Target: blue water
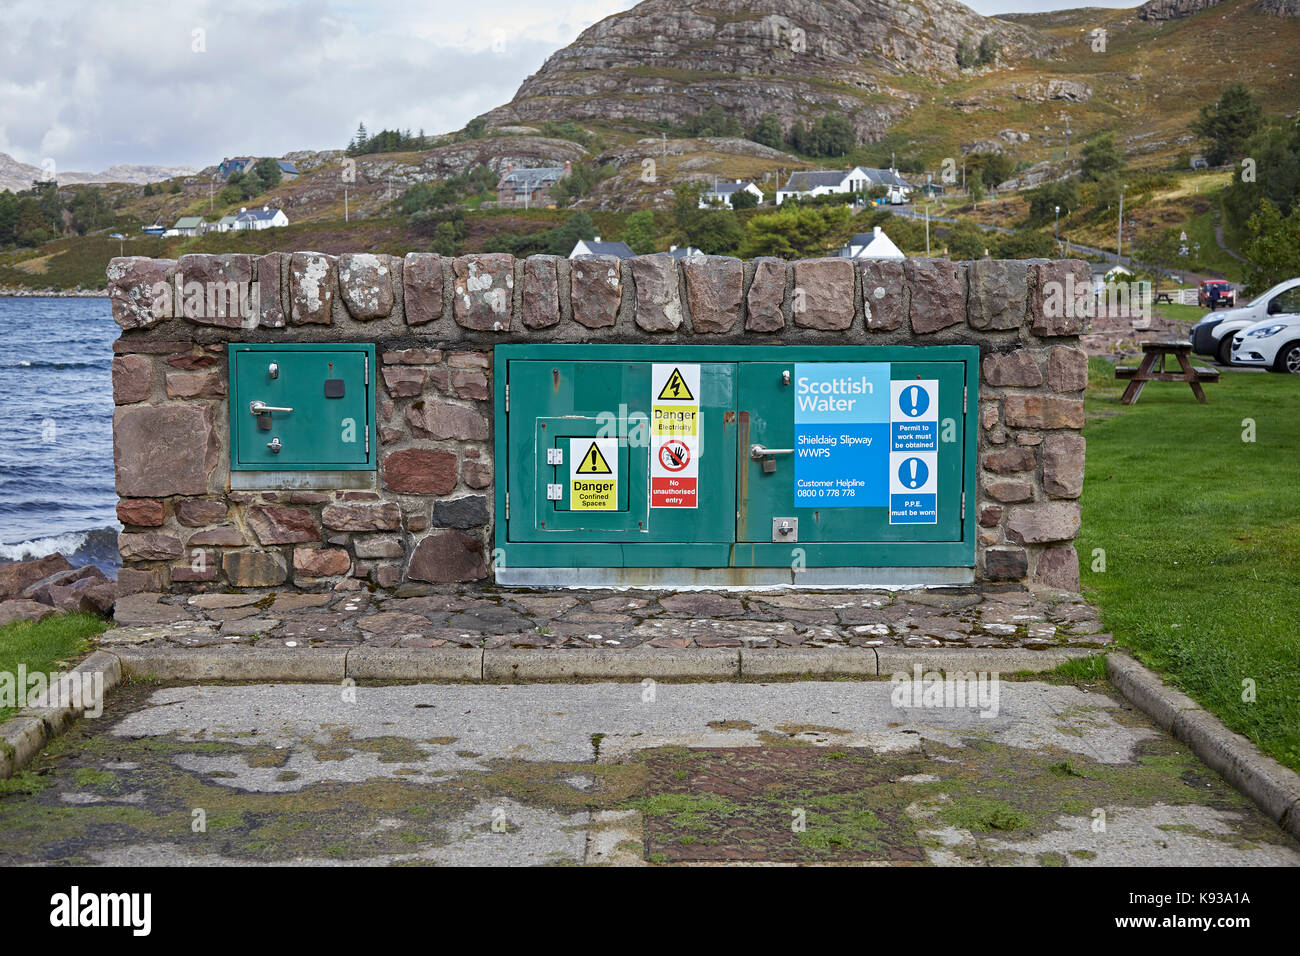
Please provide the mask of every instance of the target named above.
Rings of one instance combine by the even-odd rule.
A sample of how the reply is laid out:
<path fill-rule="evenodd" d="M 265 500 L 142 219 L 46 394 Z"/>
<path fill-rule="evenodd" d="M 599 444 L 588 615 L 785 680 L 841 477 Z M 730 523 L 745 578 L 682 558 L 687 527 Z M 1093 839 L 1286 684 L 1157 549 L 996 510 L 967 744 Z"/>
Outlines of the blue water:
<path fill-rule="evenodd" d="M 118 334 L 107 299 L 0 298 L 0 563 L 61 551 L 76 565 L 91 563 L 107 569 L 117 566 L 116 533 L 120 528 L 116 518 L 112 450 L 112 343 Z"/>

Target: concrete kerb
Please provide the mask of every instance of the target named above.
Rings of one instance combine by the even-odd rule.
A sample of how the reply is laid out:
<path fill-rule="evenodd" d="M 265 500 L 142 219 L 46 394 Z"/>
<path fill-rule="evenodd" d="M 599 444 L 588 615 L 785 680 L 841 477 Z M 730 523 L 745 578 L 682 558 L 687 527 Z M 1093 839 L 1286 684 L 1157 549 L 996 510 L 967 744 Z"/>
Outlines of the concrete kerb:
<path fill-rule="evenodd" d="M 77 678 L 64 675 L 36 702 L 20 711 L 18 715 L 0 726 L 0 779 L 7 778 L 27 764 L 47 742 L 65 731 L 74 719 L 84 714 L 87 709 L 101 711 L 106 694 L 120 683 L 123 671 L 120 660 L 112 654 L 97 650 L 71 671 Z M 88 699 L 83 695 L 87 686 L 96 694 Z M 96 688 L 92 679 L 98 673 L 101 685 Z M 70 693 L 75 681 L 77 693 Z"/>
<path fill-rule="evenodd" d="M 1203 761 L 1237 789 L 1251 799 L 1272 819 L 1293 836 L 1300 840 L 1300 775 L 1260 752 L 1252 742 L 1231 730 L 1185 694 L 1164 684 L 1160 677 L 1128 655 L 1112 652 L 1107 657 L 1107 672 L 1112 682 L 1131 703 L 1149 716 L 1162 728 L 1184 743 Z"/>

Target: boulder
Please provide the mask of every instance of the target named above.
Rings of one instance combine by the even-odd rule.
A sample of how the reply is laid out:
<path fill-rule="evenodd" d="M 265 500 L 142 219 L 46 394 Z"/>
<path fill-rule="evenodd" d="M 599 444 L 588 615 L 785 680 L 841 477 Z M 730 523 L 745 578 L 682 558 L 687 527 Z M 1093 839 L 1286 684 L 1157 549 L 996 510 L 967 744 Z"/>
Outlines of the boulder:
<path fill-rule="evenodd" d="M 62 554 L 54 553 L 38 558 L 0 566 L 0 600 L 6 600 L 20 596 L 25 589 L 34 584 L 55 574 L 72 570 L 73 567 Z"/>

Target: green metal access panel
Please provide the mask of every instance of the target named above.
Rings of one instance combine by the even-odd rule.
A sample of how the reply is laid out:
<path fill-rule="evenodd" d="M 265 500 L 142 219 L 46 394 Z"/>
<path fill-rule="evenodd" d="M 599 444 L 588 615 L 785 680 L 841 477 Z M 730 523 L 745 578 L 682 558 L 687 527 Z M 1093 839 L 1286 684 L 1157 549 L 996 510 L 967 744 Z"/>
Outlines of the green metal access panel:
<path fill-rule="evenodd" d="M 497 576 L 504 583 L 779 584 L 804 571 L 804 583 L 969 581 L 974 563 L 974 476 L 978 371 L 978 347 L 514 345 L 495 348 L 497 495 Z M 864 569 L 894 569 L 894 574 L 857 574 Z"/>
<path fill-rule="evenodd" d="M 228 349 L 231 471 L 363 471 L 376 469 L 374 371 L 375 347 L 363 344 L 229 344 Z"/>

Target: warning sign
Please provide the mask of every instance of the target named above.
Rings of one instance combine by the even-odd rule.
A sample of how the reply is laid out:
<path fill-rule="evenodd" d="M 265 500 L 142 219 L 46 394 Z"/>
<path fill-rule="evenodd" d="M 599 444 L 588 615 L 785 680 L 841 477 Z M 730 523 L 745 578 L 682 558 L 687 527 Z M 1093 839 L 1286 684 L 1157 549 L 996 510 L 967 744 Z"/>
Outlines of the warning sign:
<path fill-rule="evenodd" d="M 661 442 L 651 460 L 651 508 L 698 508 L 698 463 L 696 457 L 696 437 L 685 438 L 675 438 Z"/>
<path fill-rule="evenodd" d="M 651 436 L 670 436 L 685 437 L 698 436 L 700 380 L 700 366 L 696 364 L 653 364 L 652 369 L 651 414 Z"/>
<path fill-rule="evenodd" d="M 581 475 L 609 475 L 613 473 L 608 463 L 602 454 L 597 444 L 593 441 L 578 466 L 577 473 Z"/>
<path fill-rule="evenodd" d="M 694 394 L 682 375 L 680 368 L 674 367 L 656 398 L 661 401 L 682 401 L 695 402 Z"/>
<path fill-rule="evenodd" d="M 569 511 L 598 510 L 618 510 L 619 503 L 618 486 L 618 438 L 569 438 L 570 488 Z"/>

